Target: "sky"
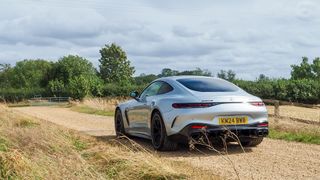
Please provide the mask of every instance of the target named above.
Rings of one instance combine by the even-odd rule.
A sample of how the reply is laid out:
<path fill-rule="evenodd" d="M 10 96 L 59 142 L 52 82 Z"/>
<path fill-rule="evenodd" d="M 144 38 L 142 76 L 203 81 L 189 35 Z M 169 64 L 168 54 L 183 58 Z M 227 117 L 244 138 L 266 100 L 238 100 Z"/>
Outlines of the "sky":
<path fill-rule="evenodd" d="M 203 0 L 196 1 L 186 0 L 164 0 L 160 1 L 152 0 L 32 0 L 0 0 L 0 63 L 9 63 L 13 65 L 19 60 L 39 58 L 55 61 L 64 56 L 70 54 L 78 55 L 87 58 L 98 68 L 100 55 L 99 50 L 106 44 L 115 43 L 121 46 L 136 70 L 135 75 L 154 73 L 159 74 L 163 68 L 169 68 L 177 70 L 191 70 L 197 68 L 206 69 L 215 74 L 220 70 L 233 70 L 239 78 L 253 80 L 261 74 L 276 78 L 283 77 L 290 77 L 290 65 L 300 63 L 303 55 L 312 60 L 320 55 L 320 1 L 314 0 Z"/>

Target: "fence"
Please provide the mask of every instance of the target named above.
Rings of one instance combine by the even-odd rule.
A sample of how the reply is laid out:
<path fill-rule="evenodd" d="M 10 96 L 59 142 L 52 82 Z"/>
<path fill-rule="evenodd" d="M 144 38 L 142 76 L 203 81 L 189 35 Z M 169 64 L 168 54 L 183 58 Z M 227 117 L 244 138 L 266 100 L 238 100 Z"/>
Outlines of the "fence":
<path fill-rule="evenodd" d="M 320 112 L 319 115 L 319 121 L 308 120 L 294 117 L 281 116 L 280 113 L 281 110 L 280 105 L 292 105 L 300 107 L 304 107 L 318 109 L 320 110 L 318 105 L 307 105 L 299 103 L 295 103 L 283 102 L 276 100 L 272 100 L 266 99 L 268 100 L 264 100 L 263 99 L 264 103 L 269 104 L 274 106 L 274 114 L 270 114 L 269 112 L 269 116 L 274 117 L 275 123 L 279 123 L 279 120 L 284 119 L 289 119 L 293 121 L 305 123 L 309 124 L 320 125 Z"/>

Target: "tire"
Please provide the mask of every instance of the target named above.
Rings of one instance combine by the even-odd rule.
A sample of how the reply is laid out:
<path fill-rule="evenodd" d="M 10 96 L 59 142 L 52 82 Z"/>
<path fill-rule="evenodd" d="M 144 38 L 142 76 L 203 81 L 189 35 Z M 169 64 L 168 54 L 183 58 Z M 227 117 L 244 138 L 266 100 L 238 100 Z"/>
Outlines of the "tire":
<path fill-rule="evenodd" d="M 114 121 L 116 136 L 119 137 L 125 135 L 125 131 L 123 121 L 122 114 L 120 110 L 121 109 L 117 109 L 115 113 Z"/>
<path fill-rule="evenodd" d="M 242 146 L 247 147 L 254 147 L 258 145 L 263 141 L 263 137 L 257 137 L 259 138 L 254 138 L 246 140 L 241 141 Z"/>
<path fill-rule="evenodd" d="M 151 134 L 152 144 L 154 148 L 155 149 L 161 151 L 172 151 L 177 149 L 179 144 L 169 139 L 166 132 L 165 126 L 163 122 L 162 118 L 159 112 L 155 112 L 152 117 L 151 122 Z"/>

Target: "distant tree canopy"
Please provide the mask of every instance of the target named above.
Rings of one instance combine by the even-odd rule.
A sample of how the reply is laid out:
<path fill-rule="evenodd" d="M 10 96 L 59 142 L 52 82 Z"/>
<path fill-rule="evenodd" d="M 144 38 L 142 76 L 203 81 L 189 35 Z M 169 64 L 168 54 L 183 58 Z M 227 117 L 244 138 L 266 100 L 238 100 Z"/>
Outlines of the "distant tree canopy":
<path fill-rule="evenodd" d="M 189 70 L 178 72 L 180 71 L 169 69 L 171 68 L 164 68 L 163 70 L 162 68 L 161 74 L 158 75 L 158 77 L 165 77 L 172 76 L 187 75 L 204 76 L 212 76 L 212 74 L 209 70 L 197 68 L 194 70 Z"/>
<path fill-rule="evenodd" d="M 185 75 L 213 76 L 209 70 L 197 68 L 193 70 L 188 70 L 180 71 L 168 68 L 163 68 L 159 74 L 143 74 L 133 78 L 134 68 L 130 64 L 125 52 L 117 44 L 110 44 L 103 47 L 100 51 L 101 57 L 98 71 L 88 59 L 75 55 L 68 55 L 61 58 L 54 62 L 41 59 L 28 59 L 17 62 L 15 66 L 8 64 L 0 64 L 0 98 L 9 101 L 18 101 L 33 97 L 34 95 L 51 96 L 69 96 L 80 100 L 87 96 L 127 96 L 131 91 L 135 90 L 142 91 L 145 86 L 155 79 L 162 77 Z M 277 99 L 282 100 L 309 103 L 320 103 L 320 58 L 315 58 L 310 64 L 307 57 L 303 57 L 300 64 L 291 66 L 292 70 L 290 79 L 280 79 L 270 78 L 263 74 L 260 74 L 255 81 L 237 79 L 235 71 L 229 70 L 222 70 L 217 73 L 217 76 L 232 82 L 250 93 L 263 98 Z"/>
<path fill-rule="evenodd" d="M 294 79 L 320 79 L 320 58 L 318 57 L 313 60 L 313 63 L 309 63 L 307 57 L 303 57 L 301 62 L 300 65 L 291 65 L 292 70 L 291 73 L 291 78 Z"/>
<path fill-rule="evenodd" d="M 99 59 L 100 65 L 100 77 L 107 83 L 114 83 L 119 84 L 117 83 L 123 84 L 128 83 L 132 81 L 132 77 L 135 71 L 133 67 L 130 64 L 130 62 L 127 58 L 126 52 L 122 50 L 121 47 L 116 45 L 117 44 L 112 43 L 111 45 L 105 45 L 100 51 L 101 58 Z"/>
<path fill-rule="evenodd" d="M 222 78 L 220 79 L 224 79 L 230 81 L 234 81 L 236 78 L 236 73 L 234 71 L 230 70 L 227 71 L 223 70 L 219 70 L 221 71 L 217 73 L 217 77 Z"/>
<path fill-rule="evenodd" d="M 14 68 L 10 68 L 7 72 L 7 76 L 9 76 L 10 82 L 11 87 L 18 88 L 33 88 L 46 87 L 50 78 L 51 74 L 52 73 L 50 73 L 53 67 L 53 63 L 52 62 L 40 59 L 36 59 L 38 60 L 24 60 L 16 63 L 15 67 Z"/>

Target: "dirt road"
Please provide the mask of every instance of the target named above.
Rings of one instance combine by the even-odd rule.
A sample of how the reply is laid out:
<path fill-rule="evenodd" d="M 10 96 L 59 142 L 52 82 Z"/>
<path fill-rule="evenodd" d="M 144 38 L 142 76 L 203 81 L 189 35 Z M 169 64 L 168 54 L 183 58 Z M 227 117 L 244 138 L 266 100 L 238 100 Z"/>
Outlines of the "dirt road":
<path fill-rule="evenodd" d="M 201 149 L 202 152 L 189 151 L 186 147 L 174 152 L 155 152 L 155 154 L 164 158 L 172 159 L 191 163 L 192 165 L 212 171 L 216 174 L 229 179 L 236 179 L 238 174 L 241 179 L 320 179 L 320 146 L 278 140 L 274 140 L 266 138 L 258 147 L 245 149 L 246 153 L 243 153 L 241 149 L 238 145 L 231 145 L 228 149 L 229 155 L 222 155 L 205 149 Z M 101 116 L 85 114 L 74 112 L 67 108 L 49 107 L 23 107 L 21 108 L 14 108 L 13 110 L 48 121 L 95 136 L 114 136 L 114 131 L 113 118 Z M 139 139 L 135 139 L 138 143 L 151 150 L 150 142 Z"/>

